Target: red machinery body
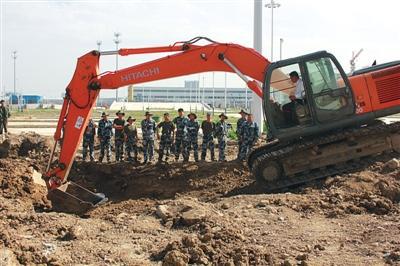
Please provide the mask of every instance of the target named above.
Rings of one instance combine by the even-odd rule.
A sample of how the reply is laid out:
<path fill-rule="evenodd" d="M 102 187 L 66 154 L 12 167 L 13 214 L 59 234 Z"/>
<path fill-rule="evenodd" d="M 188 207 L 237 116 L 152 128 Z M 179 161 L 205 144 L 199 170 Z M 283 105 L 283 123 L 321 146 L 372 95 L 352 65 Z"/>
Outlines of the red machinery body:
<path fill-rule="evenodd" d="M 349 78 L 352 88 L 357 108 L 356 113 L 358 114 L 362 114 L 384 110 L 387 110 L 391 108 L 400 106 L 400 65 L 396 65 L 394 66 L 350 77 Z"/>

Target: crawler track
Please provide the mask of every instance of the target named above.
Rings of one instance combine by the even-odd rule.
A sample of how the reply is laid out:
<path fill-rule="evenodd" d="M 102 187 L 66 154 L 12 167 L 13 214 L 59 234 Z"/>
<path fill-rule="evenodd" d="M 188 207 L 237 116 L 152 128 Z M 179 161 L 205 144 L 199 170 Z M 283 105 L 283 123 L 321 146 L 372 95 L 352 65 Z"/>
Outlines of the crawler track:
<path fill-rule="evenodd" d="M 291 176 L 286 176 L 283 174 L 281 178 L 273 181 L 267 181 L 260 176 L 265 164 L 272 161 L 280 162 L 283 159 L 290 158 L 292 154 L 296 154 L 300 152 L 306 152 L 314 147 L 344 141 L 350 138 L 356 139 L 367 136 L 380 136 L 384 137 L 390 134 L 396 133 L 400 133 L 400 122 L 389 124 L 379 123 L 372 125 L 359 128 L 352 128 L 343 130 L 339 132 L 333 132 L 327 135 L 313 138 L 303 139 L 294 142 L 286 143 L 272 142 L 253 151 L 248 158 L 248 165 L 253 175 L 261 184 L 265 186 L 266 191 L 272 192 L 297 185 L 303 184 L 314 180 L 338 174 L 357 170 L 366 166 L 374 161 L 374 155 L 347 161 L 338 162 L 332 165 L 328 165 L 315 169 L 304 169 L 304 171 Z"/>

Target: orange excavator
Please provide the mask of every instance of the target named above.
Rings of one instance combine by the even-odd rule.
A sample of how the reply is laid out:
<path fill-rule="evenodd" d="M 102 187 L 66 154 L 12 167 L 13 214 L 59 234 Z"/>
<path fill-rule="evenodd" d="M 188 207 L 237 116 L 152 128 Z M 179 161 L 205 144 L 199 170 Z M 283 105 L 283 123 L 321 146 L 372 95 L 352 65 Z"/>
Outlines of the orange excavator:
<path fill-rule="evenodd" d="M 145 48 L 123 49 L 116 51 L 92 51 L 79 58 L 76 69 L 71 81 L 67 87 L 56 131 L 54 135 L 55 142 L 44 178 L 49 191 L 48 198 L 52 201 L 54 210 L 75 213 L 83 213 L 108 199 L 102 194 L 94 193 L 73 182 L 67 180 L 76 152 L 100 90 L 109 89 L 116 89 L 122 86 L 211 71 L 220 71 L 236 73 L 263 101 L 264 113 L 268 127 L 268 140 L 266 144 L 252 151 L 247 160 L 248 165 L 255 179 L 268 191 L 290 186 L 353 169 L 365 158 L 390 150 L 400 150 L 400 123 L 385 124 L 376 119 L 400 112 L 400 61 L 375 66 L 347 75 L 333 55 L 323 51 L 297 57 L 272 63 L 254 50 L 236 44 L 216 42 L 204 37 L 197 37 L 187 41 L 167 46 Z M 169 53 L 168 56 L 116 71 L 99 73 L 99 56 L 116 55 L 124 56 L 149 53 Z M 297 72 L 304 87 L 300 103 L 295 102 L 290 122 L 283 106 L 292 102 L 289 96 L 295 93 L 295 87 L 290 80 L 288 72 Z M 58 160 L 54 160 L 57 145 L 60 145 Z M 197 44 L 200 40 L 209 41 L 204 45 Z"/>

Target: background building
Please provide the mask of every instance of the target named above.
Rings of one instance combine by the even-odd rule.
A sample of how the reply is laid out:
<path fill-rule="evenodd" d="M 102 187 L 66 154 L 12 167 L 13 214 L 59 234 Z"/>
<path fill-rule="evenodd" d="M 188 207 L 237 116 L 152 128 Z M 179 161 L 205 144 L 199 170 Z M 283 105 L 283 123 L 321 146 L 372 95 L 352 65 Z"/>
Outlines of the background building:
<path fill-rule="evenodd" d="M 252 94 L 248 88 L 226 88 L 199 87 L 199 81 L 185 81 L 185 87 L 160 87 L 138 86 L 131 87 L 128 95 L 131 95 L 129 101 L 140 102 L 192 102 L 203 103 L 216 108 L 225 108 L 225 96 L 226 98 L 227 108 L 247 108 L 252 99 Z"/>

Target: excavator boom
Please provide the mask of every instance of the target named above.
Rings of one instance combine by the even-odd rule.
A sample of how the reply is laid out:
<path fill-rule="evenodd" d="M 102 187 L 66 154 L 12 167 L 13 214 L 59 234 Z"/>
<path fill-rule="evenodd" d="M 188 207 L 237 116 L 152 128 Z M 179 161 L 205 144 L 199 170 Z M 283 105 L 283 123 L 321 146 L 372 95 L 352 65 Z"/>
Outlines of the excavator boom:
<path fill-rule="evenodd" d="M 122 86 L 211 71 L 235 72 L 258 96 L 262 97 L 262 90 L 258 83 L 263 83 L 266 69 L 270 62 L 254 50 L 236 44 L 218 43 L 202 37 L 198 37 L 186 42 L 179 42 L 169 46 L 145 48 L 123 49 L 116 51 L 104 52 L 92 51 L 79 58 L 75 72 L 71 81 L 67 87 L 56 131 L 54 135 L 55 143 L 61 146 L 57 162 L 53 162 L 56 147 L 54 147 L 44 178 L 49 191 L 49 197 L 55 205 L 62 206 L 62 211 L 77 213 L 86 211 L 105 199 L 104 195 L 96 195 L 72 182 L 66 182 L 78 147 L 89 119 L 92 108 L 95 106 L 100 89 L 116 89 Z M 99 73 L 99 64 L 100 56 L 117 54 L 124 56 L 135 54 L 158 53 L 166 53 L 172 53 L 161 58 L 112 72 Z M 202 39 L 209 40 L 211 44 L 201 45 L 193 44 Z"/>

